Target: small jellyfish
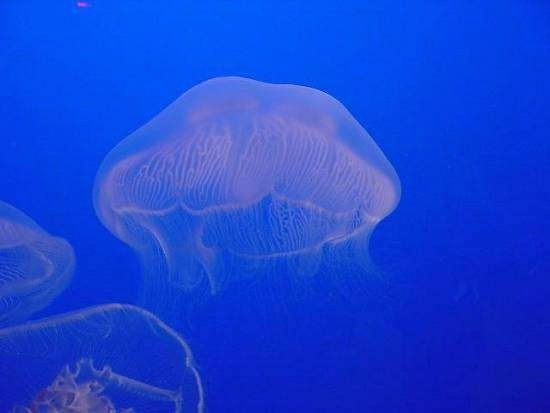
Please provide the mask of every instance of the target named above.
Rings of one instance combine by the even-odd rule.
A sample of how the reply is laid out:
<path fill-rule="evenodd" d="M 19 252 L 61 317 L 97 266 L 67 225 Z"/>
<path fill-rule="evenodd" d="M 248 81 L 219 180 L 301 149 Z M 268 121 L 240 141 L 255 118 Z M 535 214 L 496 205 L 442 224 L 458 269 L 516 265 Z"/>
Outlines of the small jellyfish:
<path fill-rule="evenodd" d="M 35 312 L 45 307 L 65 288 L 73 274 L 75 258 L 72 247 L 63 239 L 51 236 L 22 212 L 7 204 L 0 201 L 0 326 L 11 324 L 25 320 Z"/>
<path fill-rule="evenodd" d="M 0 411 L 27 412 L 85 412 L 89 413 L 134 412 L 204 412 L 204 400 L 202 384 L 189 347 L 177 333 L 153 315 L 140 308 L 128 305 L 106 304 L 0 330 Z"/>
<path fill-rule="evenodd" d="M 376 225 L 396 207 L 400 197 L 400 182 L 394 169 L 374 141 L 341 103 L 321 91 L 297 85 L 264 83 L 246 78 L 224 77 L 209 80 L 190 89 L 150 121 L 118 144 L 104 160 L 97 175 L 94 190 L 95 209 L 101 221 L 115 235 L 138 251 L 145 269 L 145 303 L 165 302 L 174 291 L 187 292 L 205 284 L 215 293 L 227 282 L 262 275 L 294 274 L 299 277 L 315 275 L 323 262 L 368 261 L 367 241 Z"/>

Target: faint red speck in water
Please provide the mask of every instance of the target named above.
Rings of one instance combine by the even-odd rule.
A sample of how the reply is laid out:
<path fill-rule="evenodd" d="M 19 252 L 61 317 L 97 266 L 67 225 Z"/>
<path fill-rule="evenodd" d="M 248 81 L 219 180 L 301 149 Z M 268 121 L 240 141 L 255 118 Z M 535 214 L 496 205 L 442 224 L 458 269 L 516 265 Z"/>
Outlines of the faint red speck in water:
<path fill-rule="evenodd" d="M 91 7 L 91 3 L 90 3 L 86 1 L 77 1 L 76 4 L 77 7 L 82 8 L 86 8 Z"/>

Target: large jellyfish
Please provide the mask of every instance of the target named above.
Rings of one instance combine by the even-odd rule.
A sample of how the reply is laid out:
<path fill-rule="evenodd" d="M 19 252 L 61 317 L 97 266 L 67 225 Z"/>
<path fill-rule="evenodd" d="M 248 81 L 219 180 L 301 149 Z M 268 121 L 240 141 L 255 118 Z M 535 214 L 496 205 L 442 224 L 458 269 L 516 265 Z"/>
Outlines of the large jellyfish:
<path fill-rule="evenodd" d="M 202 384 L 189 347 L 177 333 L 153 315 L 140 308 L 127 305 L 107 304 L 0 330 L 0 412 L 81 412 L 85 413 L 140 412 L 202 412 L 204 408 Z"/>
<path fill-rule="evenodd" d="M 24 320 L 32 314 L 46 306 L 67 284 L 73 274 L 74 264 L 74 254 L 71 246 L 63 239 L 51 236 L 26 215 L 12 206 L 0 201 L 0 326 Z"/>
<path fill-rule="evenodd" d="M 149 122 L 120 142 L 106 157 L 97 175 L 94 190 L 94 203 L 99 218 L 110 231 L 137 250 L 145 268 L 145 288 L 150 303 L 165 298 L 169 292 L 191 290 L 204 282 L 216 293 L 226 282 L 258 274 L 276 274 L 314 275 L 324 261 L 365 260 L 369 236 L 377 224 L 395 208 L 400 198 L 400 183 L 395 171 L 375 142 L 340 102 L 321 91 L 306 87 L 284 84 L 270 84 L 239 77 L 223 77 L 209 80 L 190 89 Z"/>

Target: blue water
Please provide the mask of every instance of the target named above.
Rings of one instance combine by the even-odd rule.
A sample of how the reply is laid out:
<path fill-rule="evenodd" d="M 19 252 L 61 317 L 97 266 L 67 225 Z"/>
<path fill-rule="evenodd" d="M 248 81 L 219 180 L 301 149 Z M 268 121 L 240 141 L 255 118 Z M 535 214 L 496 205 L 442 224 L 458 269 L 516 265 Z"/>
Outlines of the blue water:
<path fill-rule="evenodd" d="M 182 334 L 192 348 L 206 388 L 206 412 L 550 412 L 550 279 L 550 185 L 550 77 L 550 5 L 542 1 L 461 2 L 399 1 L 316 2 L 268 1 L 145 2 L 88 0 L 89 7 L 78 7 L 76 1 L 54 1 L 4 1 L 0 6 L 0 199 L 24 211 L 51 233 L 68 239 L 75 251 L 77 264 L 73 283 L 34 319 L 108 302 L 138 302 L 140 265 L 133 251 L 101 225 L 92 206 L 92 187 L 99 164 L 116 143 L 141 126 L 189 88 L 211 77 L 237 75 L 268 82 L 304 85 L 323 90 L 341 101 L 369 132 L 395 168 L 402 183 L 402 199 L 397 209 L 376 228 L 369 251 L 379 270 L 361 294 L 324 285 L 317 292 L 293 292 L 292 299 L 265 288 L 248 294 L 230 289 L 217 299 L 198 302 Z M 264 312 L 261 316 L 253 305 L 264 302 Z"/>

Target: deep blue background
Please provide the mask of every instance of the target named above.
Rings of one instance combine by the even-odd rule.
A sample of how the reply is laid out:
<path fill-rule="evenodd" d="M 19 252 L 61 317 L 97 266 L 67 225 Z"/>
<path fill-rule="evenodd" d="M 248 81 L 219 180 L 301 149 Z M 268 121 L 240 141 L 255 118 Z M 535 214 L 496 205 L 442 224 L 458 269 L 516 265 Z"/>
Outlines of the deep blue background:
<path fill-rule="evenodd" d="M 96 218 L 90 201 L 94 174 L 103 157 L 119 140 L 144 123 L 189 87 L 214 76 L 239 75 L 264 81 L 302 84 L 321 89 L 339 99 L 369 131 L 395 167 L 402 181 L 403 195 L 398 209 L 374 231 L 370 253 L 388 276 L 390 288 L 383 317 L 367 304 L 361 310 L 369 323 L 345 321 L 352 313 L 332 311 L 311 335 L 304 333 L 269 348 L 251 329 L 191 339 L 207 385 L 207 405 L 210 412 L 439 411 L 475 412 L 504 411 L 550 412 L 550 203 L 550 4 L 542 0 L 492 1 L 359 1 L 355 2 L 233 1 L 122 1 L 90 0 L 91 8 L 78 8 L 74 1 L 37 1 L 2 1 L 0 10 L 0 198 L 20 208 L 51 233 L 68 238 L 77 253 L 77 270 L 73 284 L 42 315 L 110 301 L 132 302 L 136 298 L 139 268 L 133 253 L 103 228 Z M 262 333 L 276 336 L 277 328 Z"/>

